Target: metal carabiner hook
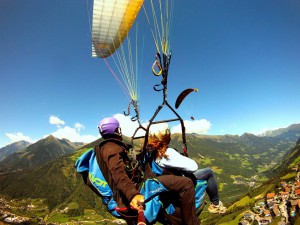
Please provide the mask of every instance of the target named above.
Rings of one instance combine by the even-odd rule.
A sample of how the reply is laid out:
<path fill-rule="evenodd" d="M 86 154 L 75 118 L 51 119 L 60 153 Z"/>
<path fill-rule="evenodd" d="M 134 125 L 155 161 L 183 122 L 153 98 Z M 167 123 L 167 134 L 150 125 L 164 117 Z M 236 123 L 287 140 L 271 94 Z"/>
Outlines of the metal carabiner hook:
<path fill-rule="evenodd" d="M 155 60 L 155 61 L 152 66 L 152 71 L 155 76 L 160 76 L 162 73 L 162 68 L 158 61 L 159 60 Z M 158 71 L 155 69 L 158 68 Z"/>
<path fill-rule="evenodd" d="M 165 88 L 164 87 L 160 88 L 157 88 L 163 85 L 161 84 L 156 84 L 158 85 L 154 85 L 153 88 L 155 91 L 161 91 Z"/>
<path fill-rule="evenodd" d="M 132 117 L 131 120 L 133 122 L 137 121 L 138 120 L 138 116 L 136 115 Z"/>
<path fill-rule="evenodd" d="M 130 115 L 130 104 L 131 104 L 130 102 L 127 108 L 127 113 L 125 109 L 123 112 L 125 116 L 126 116 Z"/>

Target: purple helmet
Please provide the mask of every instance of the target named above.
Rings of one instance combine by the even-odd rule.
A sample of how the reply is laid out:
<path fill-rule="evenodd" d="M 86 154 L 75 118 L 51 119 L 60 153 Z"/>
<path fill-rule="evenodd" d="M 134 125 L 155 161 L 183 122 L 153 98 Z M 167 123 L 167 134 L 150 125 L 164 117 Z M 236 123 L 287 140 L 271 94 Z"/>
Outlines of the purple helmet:
<path fill-rule="evenodd" d="M 119 124 L 118 120 L 113 117 L 103 118 L 99 123 L 98 128 L 101 135 L 102 136 L 106 135 L 119 134 L 121 133 L 118 128 L 119 128 Z"/>

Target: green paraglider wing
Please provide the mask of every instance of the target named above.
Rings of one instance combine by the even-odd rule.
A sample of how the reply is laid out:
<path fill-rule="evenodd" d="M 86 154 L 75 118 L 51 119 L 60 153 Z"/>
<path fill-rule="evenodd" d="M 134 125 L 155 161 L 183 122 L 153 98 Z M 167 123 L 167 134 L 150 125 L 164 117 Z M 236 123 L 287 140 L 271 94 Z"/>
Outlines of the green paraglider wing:
<path fill-rule="evenodd" d="M 177 109 L 185 98 L 186 96 L 192 92 L 198 92 L 198 89 L 196 88 L 189 88 L 181 92 L 179 96 L 177 98 L 175 104 L 175 108 Z"/>

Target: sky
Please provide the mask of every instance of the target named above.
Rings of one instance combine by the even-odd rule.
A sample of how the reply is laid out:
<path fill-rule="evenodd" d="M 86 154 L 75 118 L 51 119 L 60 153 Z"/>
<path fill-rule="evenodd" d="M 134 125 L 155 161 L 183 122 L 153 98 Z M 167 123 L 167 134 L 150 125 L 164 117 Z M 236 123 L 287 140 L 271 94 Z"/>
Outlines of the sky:
<path fill-rule="evenodd" d="M 175 8 L 172 39 L 172 55 L 168 78 L 167 102 L 173 107 L 176 99 L 180 92 L 187 88 L 198 88 L 198 92 L 190 93 L 176 111 L 184 121 L 187 132 L 211 135 L 241 135 L 246 132 L 257 134 L 267 130 L 281 128 L 300 122 L 300 107 L 299 103 L 300 89 L 300 2 L 296 0 L 214 0 L 208 1 L 198 0 L 182 1 L 175 1 Z M 34 142 L 50 135 L 60 138 L 66 138 L 72 141 L 91 142 L 100 137 L 97 127 L 100 120 L 105 117 L 114 116 L 120 121 L 123 133 L 128 136 L 132 136 L 136 125 L 130 118 L 135 115 L 132 109 L 129 117 L 123 114 L 130 100 L 124 93 L 110 72 L 103 59 L 92 58 L 91 30 L 92 0 L 0 0 L 0 148 L 16 141 L 23 140 Z M 147 123 L 163 100 L 162 92 L 153 91 L 153 86 L 161 83 L 161 77 L 157 77 L 152 74 L 151 68 L 155 58 L 155 50 L 148 23 L 141 20 L 143 37 L 144 42 L 141 46 L 143 53 L 138 59 L 143 68 L 139 86 L 139 100 L 140 120 L 142 124 Z M 169 119 L 175 116 L 164 106 L 158 118 Z M 180 132 L 180 126 L 172 122 L 172 132 Z"/>

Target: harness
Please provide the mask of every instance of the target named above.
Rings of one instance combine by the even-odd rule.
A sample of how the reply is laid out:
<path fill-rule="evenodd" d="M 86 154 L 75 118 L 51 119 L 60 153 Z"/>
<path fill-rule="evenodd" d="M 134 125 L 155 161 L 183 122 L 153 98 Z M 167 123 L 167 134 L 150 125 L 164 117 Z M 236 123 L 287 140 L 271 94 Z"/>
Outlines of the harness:
<path fill-rule="evenodd" d="M 130 145 L 126 144 L 118 139 L 114 139 L 110 138 L 112 139 L 107 139 L 103 141 L 99 144 L 99 148 L 103 147 L 106 143 L 112 142 L 120 146 L 124 150 L 120 154 L 122 158 L 125 165 L 125 170 L 129 178 L 135 183 L 137 187 L 140 185 L 143 180 L 144 176 L 143 170 L 139 163 L 136 159 L 135 155 L 131 154 L 129 154 L 129 150 L 133 147 Z M 109 175 L 107 166 L 104 162 L 101 157 L 98 157 L 98 162 L 99 166 L 102 171 L 105 171 L 104 174 L 105 177 L 108 178 L 107 176 Z M 113 190 L 114 192 L 118 190 Z"/>
<path fill-rule="evenodd" d="M 86 184 L 101 198 L 104 205 L 106 205 L 108 212 L 117 218 L 126 218 L 133 217 L 137 218 L 137 212 L 127 207 L 119 206 L 118 204 L 120 196 L 120 191 L 116 189 L 111 181 L 111 178 L 108 172 L 108 168 L 100 156 L 97 158 L 94 149 L 90 149 L 78 158 L 75 164 L 77 172 L 81 173 Z M 127 154 L 126 154 L 131 147 L 120 141 L 115 139 L 107 139 L 97 146 L 101 148 L 105 144 L 109 142 L 113 142 L 121 146 L 124 150 L 121 154 L 125 163 L 125 169 L 130 178 L 134 181 L 138 181 L 137 185 L 140 185 L 140 192 L 145 198 L 145 203 L 146 207 L 144 211 L 144 215 L 147 221 L 151 222 L 155 220 L 157 215 L 162 207 L 162 204 L 159 200 L 159 194 L 168 191 L 158 180 L 154 178 L 154 174 L 149 166 L 145 164 L 145 173 L 141 173 L 141 167 L 136 165 L 137 162 L 133 164 Z"/>

